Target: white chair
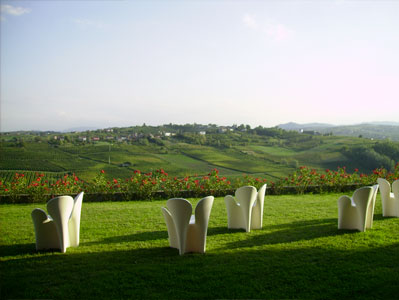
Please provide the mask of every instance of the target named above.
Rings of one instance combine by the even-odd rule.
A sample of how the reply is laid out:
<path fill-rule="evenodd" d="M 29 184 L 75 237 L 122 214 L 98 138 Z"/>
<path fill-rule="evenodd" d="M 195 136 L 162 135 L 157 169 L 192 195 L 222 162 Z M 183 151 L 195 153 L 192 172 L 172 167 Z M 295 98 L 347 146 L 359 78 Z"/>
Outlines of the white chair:
<path fill-rule="evenodd" d="M 228 222 L 228 229 L 237 229 L 241 228 L 246 230 L 246 232 L 250 232 L 251 228 L 256 229 L 261 229 L 263 221 L 263 214 L 264 200 L 266 189 L 266 185 L 263 185 L 259 190 L 259 192 L 257 192 L 256 188 L 252 186 L 244 186 L 237 189 L 235 193 L 235 197 L 228 195 L 224 198 L 226 206 Z"/>
<path fill-rule="evenodd" d="M 49 200 L 47 204 L 48 216 L 44 210 L 37 208 L 32 211 L 31 215 L 33 222 L 35 231 L 36 243 L 36 250 L 51 249 L 60 249 L 62 253 L 66 253 L 66 248 L 71 247 L 77 247 L 79 244 L 81 210 L 84 192 L 80 192 L 74 199 L 70 196 L 61 196 Z"/>
<path fill-rule="evenodd" d="M 347 196 L 341 196 L 338 200 L 338 229 L 355 229 L 364 232 L 367 228 L 371 228 L 372 223 L 372 219 L 370 217 L 370 212 L 373 208 L 373 197 L 376 195 L 375 186 L 371 187 L 363 187 L 356 190 L 351 198 Z"/>
<path fill-rule="evenodd" d="M 179 249 L 179 254 L 182 255 L 189 252 L 194 252 L 205 253 L 206 249 L 206 241 L 209 218 L 214 199 L 214 196 L 208 196 L 199 201 L 195 209 L 195 214 L 192 216 L 192 206 L 190 202 L 185 199 L 179 198 L 173 198 L 168 200 L 165 207 L 162 208 L 162 210 L 167 227 L 169 239 L 170 247 Z"/>
<path fill-rule="evenodd" d="M 381 194 L 382 208 L 382 215 L 385 217 L 399 217 L 399 197 L 395 196 L 394 192 L 391 192 L 391 187 L 390 183 L 386 179 L 380 178 L 378 178 L 377 181 L 379 185 Z M 394 189 L 394 184 L 395 186 L 396 192 L 398 195 L 397 187 L 399 184 L 397 179 L 392 185 L 392 189 Z"/>

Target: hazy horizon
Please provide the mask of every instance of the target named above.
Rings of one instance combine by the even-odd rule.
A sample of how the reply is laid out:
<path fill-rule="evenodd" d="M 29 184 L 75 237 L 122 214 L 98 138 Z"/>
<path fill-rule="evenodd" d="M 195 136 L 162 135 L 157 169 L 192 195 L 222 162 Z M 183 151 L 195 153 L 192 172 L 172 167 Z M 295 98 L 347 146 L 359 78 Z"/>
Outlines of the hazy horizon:
<path fill-rule="evenodd" d="M 0 132 L 24 130 L 60 131 L 78 127 L 108 128 L 141 125 L 185 124 L 189 123 L 226 125 L 239 124 L 269 127 L 290 122 L 347 125 L 375 122 L 398 122 L 399 103 L 399 1 L 223 1 L 28 1 L 5 1 L 1 0 L 1 69 Z"/>
<path fill-rule="evenodd" d="M 77 132 L 90 131 L 101 130 L 111 128 L 125 128 L 137 126 L 142 126 L 145 124 L 135 124 L 137 125 L 115 126 L 102 127 L 100 126 L 79 126 L 75 127 L 65 128 L 61 130 L 47 129 L 40 129 L 42 130 L 34 129 L 27 129 L 7 131 L 1 131 L 2 133 L 17 132 L 21 131 L 24 132 L 65 132 L 63 133 L 72 132 Z M 266 128 L 277 127 L 281 125 L 293 124 L 302 125 L 306 127 L 310 125 L 325 125 L 335 127 L 346 126 L 371 125 L 376 125 L 397 126 L 399 131 L 399 122 L 366 122 L 351 124 L 343 124 L 339 125 L 335 124 L 314 122 L 304 123 L 290 122 L 278 124 L 271 126 L 265 126 Z M 200 125 L 210 125 L 210 124 L 223 127 L 223 126 L 230 127 L 236 125 L 238 126 L 243 125 L 249 125 L 244 123 L 238 124 L 225 124 L 223 125 L 212 123 L 205 124 L 201 123 L 195 123 L 195 124 Z M 160 124 L 156 125 L 148 123 L 146 126 L 158 126 L 169 125 L 170 123 Z M 179 125 L 194 124 L 192 123 L 172 123 L 174 125 Z M 251 126 L 251 128 L 255 128 L 258 126 Z"/>

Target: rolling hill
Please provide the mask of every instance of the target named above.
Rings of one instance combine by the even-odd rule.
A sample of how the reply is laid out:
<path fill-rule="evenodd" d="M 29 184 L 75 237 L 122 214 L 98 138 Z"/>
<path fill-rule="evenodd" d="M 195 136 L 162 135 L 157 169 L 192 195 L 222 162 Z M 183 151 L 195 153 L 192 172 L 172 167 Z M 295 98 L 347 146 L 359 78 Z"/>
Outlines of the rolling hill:
<path fill-rule="evenodd" d="M 312 131 L 317 132 L 321 134 L 330 134 L 342 136 L 361 137 L 372 139 L 383 140 L 388 139 L 394 141 L 399 141 L 399 122 L 382 122 L 364 123 L 355 125 L 337 126 L 329 124 L 313 123 L 301 124 L 290 122 L 291 123 L 281 124 L 277 127 L 287 130 L 300 131 Z"/>
<path fill-rule="evenodd" d="M 1 145 L 0 178 L 16 172 L 29 171 L 51 172 L 55 174 L 74 173 L 84 179 L 92 179 L 103 168 L 110 178 L 127 178 L 136 170 L 149 172 L 162 168 L 173 176 L 200 175 L 207 174 L 213 168 L 219 169 L 221 175 L 233 177 L 247 174 L 272 179 L 284 177 L 291 173 L 297 168 L 304 165 L 318 170 L 335 169 L 339 166 L 346 166 L 349 172 L 356 168 L 365 173 L 382 166 L 391 169 L 399 159 L 399 142 L 379 141 L 366 138 L 301 133 L 275 128 L 251 128 L 247 126 L 221 127 L 214 125 L 187 125 L 142 126 L 107 129 L 66 134 L 58 133 L 19 133 L 3 135 Z"/>

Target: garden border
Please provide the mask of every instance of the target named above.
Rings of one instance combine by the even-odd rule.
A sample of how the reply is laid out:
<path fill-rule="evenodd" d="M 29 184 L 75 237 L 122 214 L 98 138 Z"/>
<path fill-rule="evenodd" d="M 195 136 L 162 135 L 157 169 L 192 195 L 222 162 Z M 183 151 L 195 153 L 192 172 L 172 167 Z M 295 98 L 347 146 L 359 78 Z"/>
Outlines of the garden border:
<path fill-rule="evenodd" d="M 200 192 L 192 190 L 183 190 L 172 194 L 164 191 L 157 191 L 151 194 L 151 200 L 146 200 L 141 198 L 139 193 L 122 193 L 118 192 L 114 193 L 85 193 L 84 198 L 84 202 L 95 202 L 118 201 L 145 201 L 159 200 L 173 198 L 197 198 L 211 195 L 217 197 L 222 197 L 228 195 L 234 195 L 236 189 L 226 189 L 224 190 L 205 190 Z M 309 194 L 320 194 L 334 192 L 350 192 L 363 186 L 362 184 L 351 184 L 347 185 L 333 185 L 329 186 L 325 185 L 294 186 L 274 187 L 267 187 L 266 191 L 266 195 L 278 195 Z M 43 196 L 43 201 L 35 201 L 33 195 L 24 194 L 19 195 L 0 195 L 0 204 L 17 204 L 40 203 L 45 203 L 52 198 L 61 195 L 52 195 L 48 194 Z M 76 194 L 68 194 L 72 196 Z"/>

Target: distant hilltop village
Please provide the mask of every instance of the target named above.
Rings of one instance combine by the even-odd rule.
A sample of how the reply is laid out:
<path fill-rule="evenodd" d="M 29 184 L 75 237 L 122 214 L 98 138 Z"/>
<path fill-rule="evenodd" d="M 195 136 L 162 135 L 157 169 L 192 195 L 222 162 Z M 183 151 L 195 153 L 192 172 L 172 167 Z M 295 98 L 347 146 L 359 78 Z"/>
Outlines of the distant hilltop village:
<path fill-rule="evenodd" d="M 196 124 L 189 124 L 181 125 L 171 124 L 159 126 L 148 126 L 144 124 L 142 126 L 122 127 L 120 128 L 116 127 L 103 129 L 74 131 L 76 130 L 66 132 L 48 131 L 20 131 L 3 133 L 3 136 L 31 136 L 36 137 L 36 141 L 40 141 L 41 138 L 52 139 L 55 141 L 66 142 L 70 142 L 74 141 L 79 142 L 97 142 L 101 141 L 116 142 L 130 142 L 139 140 L 144 138 L 157 139 L 172 137 L 187 133 L 200 135 L 224 133 L 236 131 L 245 132 L 251 129 L 250 125 L 244 125 L 220 126 L 213 124 L 204 125 Z"/>
<path fill-rule="evenodd" d="M 53 131 L 19 131 L 2 133 L 2 140 L 10 140 L 10 137 L 39 142 L 44 140 L 55 143 L 73 142 L 74 143 L 105 142 L 135 142 L 146 139 L 155 140 L 165 139 L 174 137 L 177 138 L 185 136 L 200 136 L 232 133 L 236 132 L 269 136 L 280 136 L 282 131 L 315 136 L 321 135 L 326 136 L 333 135 L 362 137 L 372 139 L 387 139 L 395 141 L 399 141 L 399 123 L 376 123 L 340 126 L 319 123 L 299 124 L 290 122 L 269 128 L 258 126 L 252 129 L 250 125 L 245 125 L 219 126 L 215 124 L 201 125 L 203 124 L 167 124 L 159 126 L 149 126 L 145 124 L 140 126 L 122 127 L 115 127 L 102 129 L 78 130 L 74 130 L 61 132 Z"/>

